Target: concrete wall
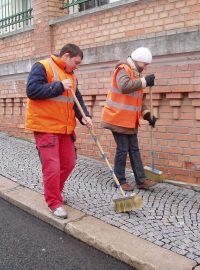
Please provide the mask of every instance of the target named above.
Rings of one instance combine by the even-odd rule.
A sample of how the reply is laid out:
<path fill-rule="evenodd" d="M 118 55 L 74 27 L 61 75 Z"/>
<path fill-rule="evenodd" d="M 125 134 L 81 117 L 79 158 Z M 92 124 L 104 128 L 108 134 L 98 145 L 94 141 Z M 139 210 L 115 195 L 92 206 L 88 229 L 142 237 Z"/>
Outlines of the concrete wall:
<path fill-rule="evenodd" d="M 110 161 L 113 162 L 115 144 L 109 131 L 102 130 L 100 126 L 101 111 L 105 101 L 107 91 L 110 85 L 112 71 L 115 64 L 119 59 L 127 57 L 137 46 L 146 46 L 150 48 L 154 56 L 152 65 L 148 67 L 147 73 L 156 73 L 156 85 L 153 89 L 154 112 L 159 119 L 154 133 L 155 138 L 156 166 L 166 174 L 166 178 L 174 180 L 200 184 L 200 51 L 199 47 L 200 41 L 199 20 L 200 0 L 189 0 L 185 1 L 175 0 L 156 1 L 124 0 L 86 11 L 80 14 L 67 15 L 65 11 L 60 11 L 58 1 L 48 1 L 34 0 L 33 5 L 34 18 L 32 27 L 14 35 L 10 35 L 0 38 L 0 130 L 16 136 L 32 138 L 32 134 L 24 130 L 24 114 L 26 103 L 25 86 L 27 76 L 32 64 L 37 60 L 57 51 L 65 44 L 69 42 L 78 44 L 84 51 L 84 59 L 83 64 L 77 73 L 79 80 L 79 87 L 92 115 L 95 126 L 95 131 Z M 98 151 L 86 129 L 78 124 L 77 132 L 78 136 L 77 144 L 80 154 L 101 159 Z M 144 164 L 150 164 L 150 133 L 149 126 L 142 120 L 139 134 L 140 146 Z M 146 103 L 150 102 L 147 89 L 146 94 Z"/>

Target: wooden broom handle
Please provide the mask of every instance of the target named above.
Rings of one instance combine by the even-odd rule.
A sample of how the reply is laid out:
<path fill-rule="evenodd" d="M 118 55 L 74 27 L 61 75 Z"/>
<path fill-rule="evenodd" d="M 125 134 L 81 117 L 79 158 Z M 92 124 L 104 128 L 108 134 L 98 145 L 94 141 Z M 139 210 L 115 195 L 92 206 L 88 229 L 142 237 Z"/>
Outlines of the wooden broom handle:
<path fill-rule="evenodd" d="M 153 88 L 149 87 L 150 101 L 150 115 L 152 118 L 153 114 L 153 106 L 152 93 L 152 89 Z"/>
<path fill-rule="evenodd" d="M 103 158 L 107 164 L 107 165 L 109 168 L 115 182 L 119 188 L 120 191 L 123 197 L 124 196 L 125 198 L 125 193 L 121 187 L 121 186 L 116 176 L 113 171 L 113 169 L 108 160 L 98 140 L 92 128 L 89 128 L 89 130 L 93 138 L 101 153 L 103 157 Z M 70 88 L 71 93 L 77 106 L 80 111 L 81 114 L 85 121 L 87 121 L 87 118 L 77 98 L 73 90 Z"/>
<path fill-rule="evenodd" d="M 152 161 L 151 163 L 153 171 L 154 169 L 154 155 L 153 140 L 153 128 L 151 125 L 151 131 L 150 131 L 151 133 L 150 138 L 151 154 L 151 160 L 152 158 L 151 162 Z M 153 102 L 152 93 L 152 89 L 153 88 L 149 87 L 150 101 L 150 116 L 152 119 L 153 115 Z"/>

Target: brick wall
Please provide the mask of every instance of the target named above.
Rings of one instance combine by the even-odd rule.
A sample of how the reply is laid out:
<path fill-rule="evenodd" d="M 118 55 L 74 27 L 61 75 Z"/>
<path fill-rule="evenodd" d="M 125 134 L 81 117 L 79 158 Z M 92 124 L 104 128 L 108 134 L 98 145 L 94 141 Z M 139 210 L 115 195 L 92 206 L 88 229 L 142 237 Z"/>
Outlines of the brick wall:
<path fill-rule="evenodd" d="M 98 14 L 94 13 L 90 13 L 78 19 L 76 17 L 71 19 L 67 27 L 63 27 L 63 24 L 58 24 L 54 26 L 55 47 L 58 48 L 63 45 L 63 39 L 71 40 L 75 43 L 79 44 L 82 48 L 87 48 L 111 44 L 128 40 L 142 36 L 160 35 L 162 33 L 175 33 L 181 31 L 191 31 L 199 27 L 199 13 L 200 9 L 199 0 L 176 1 L 162 0 L 157 1 L 136 1 L 136 4 L 132 3 L 115 8 L 112 8 Z"/>
<path fill-rule="evenodd" d="M 34 21 L 32 29 L 0 39 L 0 131 L 6 132 L 14 136 L 32 138 L 32 134 L 24 129 L 24 115 L 26 103 L 25 86 L 28 73 L 33 62 L 59 50 L 65 44 L 69 42 L 78 44 L 84 51 L 84 58 L 83 65 L 77 73 L 79 80 L 79 87 L 93 118 L 96 133 L 109 160 L 113 162 L 115 144 L 109 131 L 101 128 L 100 121 L 102 108 L 105 102 L 107 91 L 110 85 L 111 76 L 115 62 L 130 55 L 131 51 L 139 46 L 146 46 L 150 48 L 154 57 L 152 65 L 148 67 L 147 73 L 156 73 L 156 85 L 153 89 L 153 96 L 154 112 L 159 119 L 154 132 L 154 138 L 156 167 L 163 171 L 167 179 L 200 184 L 200 79 L 199 22 L 200 0 L 192 0 L 182 1 L 178 0 L 144 1 L 131 0 L 118 2 L 78 14 L 64 16 L 67 11 L 61 11 L 57 0 L 47 1 L 33 0 L 33 11 Z M 77 131 L 78 137 L 77 144 L 79 154 L 101 159 L 99 153 L 86 128 L 78 124 Z M 144 164 L 151 164 L 150 153 L 150 128 L 142 119 L 139 134 L 140 146 Z M 146 94 L 146 103 L 149 104 L 148 88 Z"/>

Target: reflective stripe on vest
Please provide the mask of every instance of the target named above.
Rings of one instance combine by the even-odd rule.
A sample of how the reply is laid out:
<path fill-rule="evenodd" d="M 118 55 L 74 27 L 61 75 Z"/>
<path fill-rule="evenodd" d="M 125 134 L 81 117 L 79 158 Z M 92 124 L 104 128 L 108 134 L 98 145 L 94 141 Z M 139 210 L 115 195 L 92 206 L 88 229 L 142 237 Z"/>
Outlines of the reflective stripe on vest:
<path fill-rule="evenodd" d="M 54 77 L 54 81 L 59 81 L 59 76 L 54 64 L 53 60 L 50 58 L 48 58 L 47 61 L 50 65 L 52 69 Z"/>
<path fill-rule="evenodd" d="M 112 100 L 107 99 L 106 102 L 108 105 L 124 110 L 133 111 L 137 112 L 135 111 L 141 111 L 142 106 L 141 108 L 141 106 L 136 106 L 126 105 L 112 101 Z"/>
<path fill-rule="evenodd" d="M 70 97 L 62 96 L 61 95 L 59 96 L 47 99 L 48 100 L 52 100 L 64 102 L 69 103 L 73 103 L 74 102 L 74 98 L 72 97 Z"/>
<path fill-rule="evenodd" d="M 48 99 L 46 100 L 52 100 L 64 102 L 68 103 L 72 103 L 74 102 L 74 98 L 72 97 L 68 97 L 60 95 L 59 96 Z M 54 78 L 55 81 L 59 81 L 59 76 L 57 71 L 55 67 L 55 65 L 52 59 L 50 58 L 47 59 L 47 60 L 51 67 L 53 72 Z"/>
<path fill-rule="evenodd" d="M 142 98 L 143 96 L 143 94 L 142 93 L 138 93 L 136 90 L 135 92 L 127 94 L 125 95 L 137 98 Z M 111 86 L 111 91 L 114 93 L 118 93 L 122 94 L 122 93 L 118 88 L 112 87 Z"/>

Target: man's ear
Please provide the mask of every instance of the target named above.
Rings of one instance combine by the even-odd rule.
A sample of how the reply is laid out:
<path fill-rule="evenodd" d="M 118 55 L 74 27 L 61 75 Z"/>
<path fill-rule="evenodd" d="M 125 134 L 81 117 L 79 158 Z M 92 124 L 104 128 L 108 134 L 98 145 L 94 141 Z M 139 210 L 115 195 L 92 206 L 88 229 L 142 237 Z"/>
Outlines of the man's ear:
<path fill-rule="evenodd" d="M 70 58 L 70 57 L 69 53 L 65 53 L 63 56 L 66 58 Z"/>

